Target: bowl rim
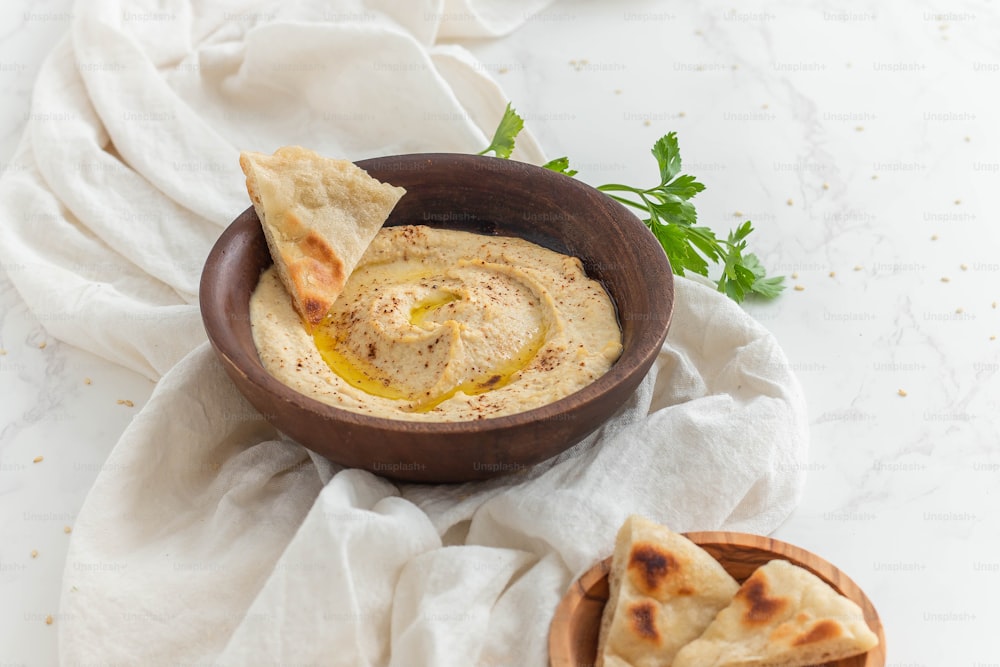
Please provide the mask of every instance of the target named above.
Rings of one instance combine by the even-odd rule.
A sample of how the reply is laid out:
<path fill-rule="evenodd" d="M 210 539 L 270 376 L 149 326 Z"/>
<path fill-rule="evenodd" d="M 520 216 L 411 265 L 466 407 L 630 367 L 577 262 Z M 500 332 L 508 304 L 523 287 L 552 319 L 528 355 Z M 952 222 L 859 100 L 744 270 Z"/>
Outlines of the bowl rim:
<path fill-rule="evenodd" d="M 854 602 L 862 609 L 866 623 L 879 639 L 879 644 L 864 654 L 864 667 L 885 667 L 887 657 L 883 624 L 873 603 L 864 591 L 846 573 L 815 553 L 793 544 L 772 537 L 737 531 L 692 531 L 680 533 L 700 547 L 738 546 L 772 553 L 775 559 L 787 560 L 813 573 L 840 593 Z M 590 594 L 591 589 L 609 574 L 613 555 L 600 560 L 573 581 L 557 605 L 549 628 L 548 645 L 550 667 L 576 667 L 571 660 L 571 620 L 583 600 L 607 602 Z"/>
<path fill-rule="evenodd" d="M 574 411 L 586 409 L 632 377 L 639 368 L 652 363 L 665 341 L 672 319 L 675 299 L 673 275 L 669 262 L 662 248 L 639 218 L 619 203 L 603 195 L 601 202 L 617 217 L 624 215 L 637 230 L 636 238 L 629 241 L 638 251 L 648 255 L 652 247 L 662 256 L 662 264 L 651 269 L 660 276 L 657 286 L 658 299 L 651 299 L 652 307 L 659 310 L 648 319 L 661 324 L 655 343 L 631 350 L 627 359 L 624 353 L 608 371 L 593 382 L 561 399 L 524 411 L 496 417 L 458 421 L 415 421 L 374 416 L 333 406 L 292 389 L 270 374 L 257 356 L 247 355 L 224 334 L 233 324 L 233 319 L 211 305 L 219 299 L 224 282 L 220 278 L 223 257 L 234 244 L 263 234 L 254 207 L 250 206 L 234 219 L 219 237 L 206 259 L 200 282 L 199 303 L 205 330 L 214 349 L 230 366 L 258 389 L 278 400 L 332 421 L 389 432 L 452 435 L 472 435 L 557 419 L 571 407 Z M 500 175 L 505 171 L 531 170 L 542 186 L 597 191 L 583 182 L 544 168 L 513 160 L 456 153 L 415 153 L 370 158 L 357 161 L 357 165 L 367 170 L 379 165 L 398 165 L 402 163 L 428 163 L 451 162 L 460 168 L 462 162 L 492 161 L 490 169 Z M 614 295 L 606 288 L 617 311 L 619 306 Z"/>

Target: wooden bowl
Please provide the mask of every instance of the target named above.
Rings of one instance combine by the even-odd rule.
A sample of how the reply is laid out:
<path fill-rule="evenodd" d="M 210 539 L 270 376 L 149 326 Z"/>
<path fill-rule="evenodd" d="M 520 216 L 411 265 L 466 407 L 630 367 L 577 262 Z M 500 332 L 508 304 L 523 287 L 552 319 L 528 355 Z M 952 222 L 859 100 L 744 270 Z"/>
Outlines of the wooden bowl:
<path fill-rule="evenodd" d="M 744 533 L 721 531 L 703 531 L 683 534 L 705 550 L 720 563 L 729 574 L 742 584 L 757 568 L 774 559 L 783 559 L 808 570 L 859 605 L 870 628 L 878 636 L 879 645 L 865 654 L 841 660 L 824 663 L 824 667 L 884 667 L 886 660 L 885 638 L 882 624 L 872 603 L 860 588 L 841 571 L 825 560 L 801 548 L 771 538 Z M 549 649 L 551 667 L 593 666 L 596 660 L 598 639 L 602 613 L 609 596 L 608 574 L 613 560 L 609 557 L 591 568 L 573 584 L 557 608 L 550 628 Z"/>
<path fill-rule="evenodd" d="M 276 427 L 305 446 L 339 464 L 402 480 L 426 482 L 462 482 L 515 472 L 560 453 L 596 429 L 628 399 L 651 367 L 666 337 L 673 306 L 673 276 L 663 250 L 644 224 L 624 207 L 586 184 L 552 171 L 519 162 L 479 156 L 444 154 L 416 154 L 365 160 L 357 163 L 375 178 L 407 189 L 385 225 L 421 224 L 495 235 L 519 236 L 543 246 L 581 259 L 588 274 L 603 283 L 616 305 L 623 335 L 623 354 L 609 372 L 585 388 L 559 401 L 521 413 L 478 421 L 423 423 L 373 417 L 332 407 L 293 391 L 266 372 L 257 355 L 249 323 L 249 300 L 261 274 L 272 262 L 254 208 L 245 210 L 221 236 L 206 261 L 200 285 L 201 313 L 210 343 L 239 391 Z"/>

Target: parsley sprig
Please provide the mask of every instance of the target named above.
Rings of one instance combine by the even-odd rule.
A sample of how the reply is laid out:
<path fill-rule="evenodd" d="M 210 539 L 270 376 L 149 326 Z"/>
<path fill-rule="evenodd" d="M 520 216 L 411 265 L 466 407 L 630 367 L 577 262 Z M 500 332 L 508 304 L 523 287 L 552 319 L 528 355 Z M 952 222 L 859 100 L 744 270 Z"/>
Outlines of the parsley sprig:
<path fill-rule="evenodd" d="M 725 239 L 719 239 L 709 227 L 697 225 L 697 211 L 690 200 L 706 188 L 694 176 L 680 174 L 682 162 L 675 132 L 671 132 L 658 140 L 651 150 L 658 164 L 660 180 L 658 184 L 647 189 L 620 184 L 604 184 L 596 187 L 614 200 L 643 212 L 643 221 L 663 247 L 675 274 L 684 276 L 687 271 L 707 277 L 711 263 L 721 265 L 721 271 L 716 283 L 717 289 L 740 303 L 750 294 L 767 298 L 776 297 L 784 288 L 784 276 L 769 277 L 756 254 L 746 252 L 747 238 L 753 230 L 751 222 L 746 221 L 730 232 Z M 491 144 L 481 155 L 491 151 L 498 157 L 509 158 L 517 135 L 523 128 L 523 121 L 508 104 Z M 578 172 L 570 168 L 568 158 L 562 157 L 547 162 L 543 167 L 571 177 Z"/>
<path fill-rule="evenodd" d="M 483 155 L 492 151 L 496 157 L 507 159 L 510 157 L 515 145 L 515 139 L 524 127 L 524 121 L 512 108 L 510 103 L 508 103 L 489 146 L 476 155 Z"/>

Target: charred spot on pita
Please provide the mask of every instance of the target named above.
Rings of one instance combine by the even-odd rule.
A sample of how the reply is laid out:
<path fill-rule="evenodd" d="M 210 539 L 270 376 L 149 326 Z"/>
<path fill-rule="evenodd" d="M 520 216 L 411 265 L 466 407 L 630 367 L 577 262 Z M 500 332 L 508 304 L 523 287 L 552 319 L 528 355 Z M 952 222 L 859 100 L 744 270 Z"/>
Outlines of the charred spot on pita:
<path fill-rule="evenodd" d="M 736 594 L 736 598 L 742 600 L 747 607 L 743 617 L 744 622 L 750 625 L 767 624 L 789 604 L 789 599 L 780 597 L 771 597 L 768 582 L 765 576 L 756 573 L 747 580 Z"/>
<path fill-rule="evenodd" d="M 636 544 L 632 549 L 627 567 L 634 582 L 639 588 L 649 592 L 654 592 L 660 590 L 668 579 L 679 571 L 680 565 L 672 553 L 660 546 L 646 542 Z"/>
<path fill-rule="evenodd" d="M 793 642 L 793 646 L 801 646 L 833 639 L 842 636 L 843 634 L 840 624 L 831 619 L 823 619 L 814 624 L 807 632 L 796 638 Z"/>
<path fill-rule="evenodd" d="M 647 600 L 633 604 L 629 607 L 628 612 L 629 624 L 635 635 L 643 639 L 657 643 L 662 639 L 656 624 L 656 615 L 657 607 L 654 602 Z"/>

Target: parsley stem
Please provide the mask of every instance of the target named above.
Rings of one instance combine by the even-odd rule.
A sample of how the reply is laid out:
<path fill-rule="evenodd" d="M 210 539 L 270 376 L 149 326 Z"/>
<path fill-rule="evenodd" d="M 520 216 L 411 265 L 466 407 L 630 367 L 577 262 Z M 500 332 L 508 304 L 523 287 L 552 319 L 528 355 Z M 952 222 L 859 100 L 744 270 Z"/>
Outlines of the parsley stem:
<path fill-rule="evenodd" d="M 643 204 L 624 197 L 606 193 L 609 198 L 621 203 L 650 214 L 650 218 L 644 221 L 649 227 L 657 218 L 655 212 L 647 200 L 642 196 Z"/>
<path fill-rule="evenodd" d="M 643 209 L 646 207 L 634 201 L 627 198 L 611 194 L 606 195 L 612 199 L 621 203 L 632 206 L 636 208 Z"/>
<path fill-rule="evenodd" d="M 644 202 L 647 201 L 644 195 L 649 194 L 650 191 L 623 185 L 615 184 L 606 184 L 596 187 L 597 190 L 607 193 L 614 192 L 627 192 L 639 196 Z M 640 207 L 640 205 L 633 201 L 618 195 L 608 194 L 608 196 L 618 201 Z"/>
<path fill-rule="evenodd" d="M 627 191 L 636 192 L 639 190 L 635 187 L 619 184 L 605 184 L 603 185 L 597 186 L 596 190 L 603 191 Z"/>

